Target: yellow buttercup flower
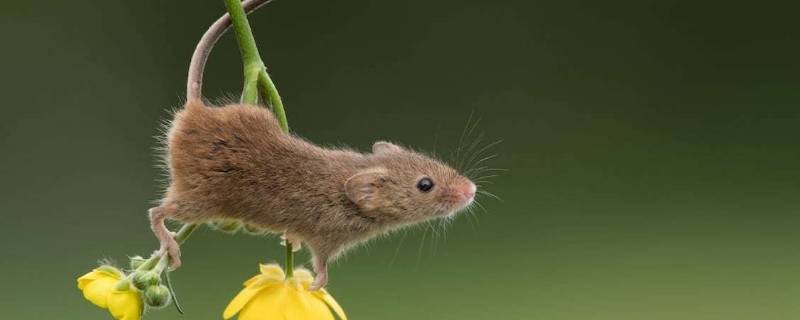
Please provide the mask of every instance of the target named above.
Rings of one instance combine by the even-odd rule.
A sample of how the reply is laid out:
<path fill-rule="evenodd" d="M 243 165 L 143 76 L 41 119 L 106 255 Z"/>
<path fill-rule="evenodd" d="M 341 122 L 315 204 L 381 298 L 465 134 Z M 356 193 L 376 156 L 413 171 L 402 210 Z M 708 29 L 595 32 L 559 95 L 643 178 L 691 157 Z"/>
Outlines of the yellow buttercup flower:
<path fill-rule="evenodd" d="M 223 319 L 229 319 L 238 314 L 238 320 L 255 320 L 274 319 L 297 320 L 334 320 L 332 309 L 341 320 L 348 320 L 343 310 L 331 295 L 324 289 L 313 291 L 308 290 L 314 278 L 309 271 L 304 269 L 295 269 L 292 277 L 287 278 L 281 268 L 276 264 L 260 265 L 261 274 L 255 276 L 245 282 L 243 290 L 232 300 L 223 313 Z"/>
<path fill-rule="evenodd" d="M 86 299 L 101 308 L 108 309 L 114 319 L 123 320 L 137 320 L 141 319 L 143 305 L 139 291 L 134 288 L 125 277 L 124 273 L 117 269 L 110 266 L 102 266 L 78 278 L 77 283 L 78 288 L 82 291 Z"/>

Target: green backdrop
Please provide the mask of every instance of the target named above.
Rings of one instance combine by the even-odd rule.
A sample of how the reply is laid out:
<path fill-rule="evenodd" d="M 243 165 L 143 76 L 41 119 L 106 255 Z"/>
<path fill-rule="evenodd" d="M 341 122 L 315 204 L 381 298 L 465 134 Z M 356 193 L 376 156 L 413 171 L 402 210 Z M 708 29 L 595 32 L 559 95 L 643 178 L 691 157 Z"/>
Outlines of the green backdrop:
<path fill-rule="evenodd" d="M 323 1 L 279 0 L 250 17 L 264 58 L 284 99 L 293 131 L 320 144 L 346 144 L 366 151 L 374 140 L 386 139 L 423 149 L 454 150 L 471 113 L 482 119 L 476 130 L 485 133 L 484 142 L 503 139 L 489 165 L 510 170 L 485 188 L 503 199 L 479 198 L 486 210 L 460 216 L 445 232 L 415 227 L 354 250 L 331 266 L 330 289 L 353 319 L 788 319 L 800 318 L 800 236 L 797 232 L 800 204 L 800 78 L 798 5 L 767 1 L 753 3 L 672 1 L 421 1 Z M 159 195 L 161 173 L 155 166 L 154 149 L 159 126 L 182 101 L 189 57 L 202 32 L 225 8 L 220 0 L 76 0 L 72 1 L 6 1 L 0 10 L 0 88 L 2 95 L 0 123 L 0 307 L 3 319 L 106 319 L 108 314 L 83 300 L 74 280 L 105 256 L 125 264 L 127 255 L 150 253 L 156 246 L 144 212 Z M 146 315 L 150 319 L 216 319 L 260 262 L 280 261 L 283 255 L 277 239 L 223 234 L 202 228 L 184 247 L 184 266 L 172 275 L 187 313 L 183 318 L 171 308 Z M 210 59 L 205 95 L 212 98 L 235 95 L 241 88 L 241 63 L 232 36 L 225 36 Z"/>

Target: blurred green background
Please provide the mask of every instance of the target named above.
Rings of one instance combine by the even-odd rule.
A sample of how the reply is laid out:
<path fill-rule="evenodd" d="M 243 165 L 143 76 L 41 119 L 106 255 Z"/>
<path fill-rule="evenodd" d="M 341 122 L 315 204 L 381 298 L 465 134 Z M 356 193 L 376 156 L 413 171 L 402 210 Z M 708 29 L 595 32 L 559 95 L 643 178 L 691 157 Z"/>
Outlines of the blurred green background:
<path fill-rule="evenodd" d="M 796 2 L 590 1 L 420 1 L 320 1 L 278 0 L 250 17 L 262 52 L 287 106 L 290 125 L 299 134 L 321 144 L 347 144 L 366 151 L 374 140 L 387 139 L 424 149 L 453 150 L 471 112 L 482 119 L 477 130 L 485 133 L 485 142 L 503 139 L 489 165 L 510 170 L 486 188 L 503 199 L 480 198 L 487 210 L 460 216 L 444 234 L 417 227 L 355 249 L 332 266 L 330 289 L 353 319 L 791 319 L 800 318 L 800 235 L 796 232 L 800 207 L 800 49 Z M 203 30 L 225 10 L 221 0 L 76 0 L 72 1 L 6 1 L 0 13 L 0 87 L 3 113 L 0 119 L 0 259 L 2 319 L 106 319 L 108 314 L 84 301 L 74 281 L 104 257 L 126 264 L 126 255 L 149 254 L 157 245 L 149 229 L 145 211 L 160 193 L 154 152 L 159 123 L 170 118 L 166 110 L 181 106 L 189 57 Z M 224 234 L 202 228 L 184 247 L 184 267 L 172 275 L 187 313 L 181 317 L 171 308 L 147 314 L 148 319 L 216 319 L 260 262 L 280 261 L 283 255 L 276 239 Z M 226 35 L 210 58 L 205 93 L 210 98 L 235 95 L 241 88 L 241 63 L 233 38 Z"/>

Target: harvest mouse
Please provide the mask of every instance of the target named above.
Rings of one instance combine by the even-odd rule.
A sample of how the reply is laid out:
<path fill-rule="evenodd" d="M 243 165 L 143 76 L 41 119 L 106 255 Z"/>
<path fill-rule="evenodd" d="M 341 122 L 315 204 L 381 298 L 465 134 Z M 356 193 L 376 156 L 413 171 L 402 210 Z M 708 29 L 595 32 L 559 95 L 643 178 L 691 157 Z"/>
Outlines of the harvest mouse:
<path fill-rule="evenodd" d="M 162 250 L 169 254 L 174 269 L 180 266 L 180 248 L 165 225 L 165 218 L 186 223 L 201 223 L 219 219 L 233 219 L 277 233 L 284 233 L 289 243 L 295 247 L 304 242 L 312 253 L 312 263 L 316 276 L 311 290 L 321 289 L 327 282 L 327 262 L 353 245 L 394 229 L 453 214 L 467 207 L 473 202 L 477 186 L 463 175 L 443 162 L 389 142 L 375 142 L 370 153 L 363 153 L 348 149 L 323 148 L 292 134 L 284 133 L 272 112 L 263 106 L 236 104 L 213 106 L 204 103 L 201 94 L 202 73 L 210 50 L 231 21 L 225 16 L 217 21 L 202 38 L 192 58 L 187 85 L 187 103 L 174 116 L 166 136 L 166 157 L 170 181 L 160 205 L 149 210 L 152 229 L 160 242 Z M 246 11 L 251 11 L 266 1 L 252 0 L 244 3 Z"/>

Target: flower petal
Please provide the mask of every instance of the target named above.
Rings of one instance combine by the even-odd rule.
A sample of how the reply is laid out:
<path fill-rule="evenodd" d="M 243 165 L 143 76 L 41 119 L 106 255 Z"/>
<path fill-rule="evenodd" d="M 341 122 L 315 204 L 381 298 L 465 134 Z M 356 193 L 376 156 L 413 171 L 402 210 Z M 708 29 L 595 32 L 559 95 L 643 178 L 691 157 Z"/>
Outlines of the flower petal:
<path fill-rule="evenodd" d="M 91 282 L 97 279 L 102 278 L 106 278 L 121 279 L 121 273 L 119 272 L 114 273 L 107 271 L 107 268 L 96 268 L 90 272 L 85 274 L 77 279 L 79 289 L 83 290 L 86 285 Z"/>
<path fill-rule="evenodd" d="M 320 320 L 334 320 L 333 315 L 325 303 L 306 289 L 301 287 L 300 288 L 292 286 L 289 290 L 285 303 L 286 310 L 285 315 L 285 320 L 305 320 L 309 319 Z"/>
<path fill-rule="evenodd" d="M 277 285 L 264 288 L 247 303 L 238 314 L 238 320 L 284 319 L 287 291 L 291 289 L 282 282 Z"/>
<path fill-rule="evenodd" d="M 263 276 L 273 279 L 279 280 L 281 281 L 285 279 L 285 275 L 284 272 L 279 265 L 275 264 L 260 264 L 260 271 Z"/>
<path fill-rule="evenodd" d="M 251 286 L 257 283 L 263 284 L 268 282 L 273 281 L 279 282 L 285 280 L 285 275 L 282 269 L 276 264 L 260 264 L 260 274 L 252 277 L 244 282 L 244 286 Z"/>
<path fill-rule="evenodd" d="M 324 301 L 327 305 L 329 307 L 335 312 L 339 319 L 343 320 L 347 320 L 347 317 L 343 309 L 334 298 L 330 295 L 328 291 L 323 288 L 323 289 L 318 290 L 311 293 L 315 295 L 314 296 Z"/>
<path fill-rule="evenodd" d="M 114 318 L 120 320 L 139 320 L 141 319 L 143 304 L 138 291 L 131 289 L 126 291 L 113 290 L 108 297 L 108 307 L 109 311 Z"/>
<path fill-rule="evenodd" d="M 306 269 L 301 268 L 297 268 L 293 273 L 292 279 L 293 278 L 294 279 L 306 289 L 308 289 L 313 281 L 315 279 L 314 278 L 310 271 Z"/>
<path fill-rule="evenodd" d="M 77 279 L 77 285 L 80 290 L 83 290 L 88 284 L 102 276 L 103 275 L 95 270 L 85 274 Z"/>
<path fill-rule="evenodd" d="M 226 308 L 223 313 L 223 319 L 230 319 L 242 310 L 253 298 L 255 296 L 263 291 L 272 291 L 272 286 L 279 284 L 277 283 L 273 283 L 270 285 L 264 286 L 258 285 L 254 286 L 252 285 L 246 287 L 241 291 L 232 300 Z M 268 292 L 264 294 L 269 294 Z"/>
<path fill-rule="evenodd" d="M 107 298 L 111 291 L 112 291 L 119 280 L 108 277 L 101 277 L 93 280 L 89 280 L 79 281 L 79 288 L 82 284 L 83 288 L 82 290 L 84 298 L 101 308 L 107 308 Z"/>
<path fill-rule="evenodd" d="M 252 286 L 253 285 L 261 279 L 262 279 L 262 275 L 260 274 L 258 274 L 245 281 L 243 284 L 246 287 Z"/>

